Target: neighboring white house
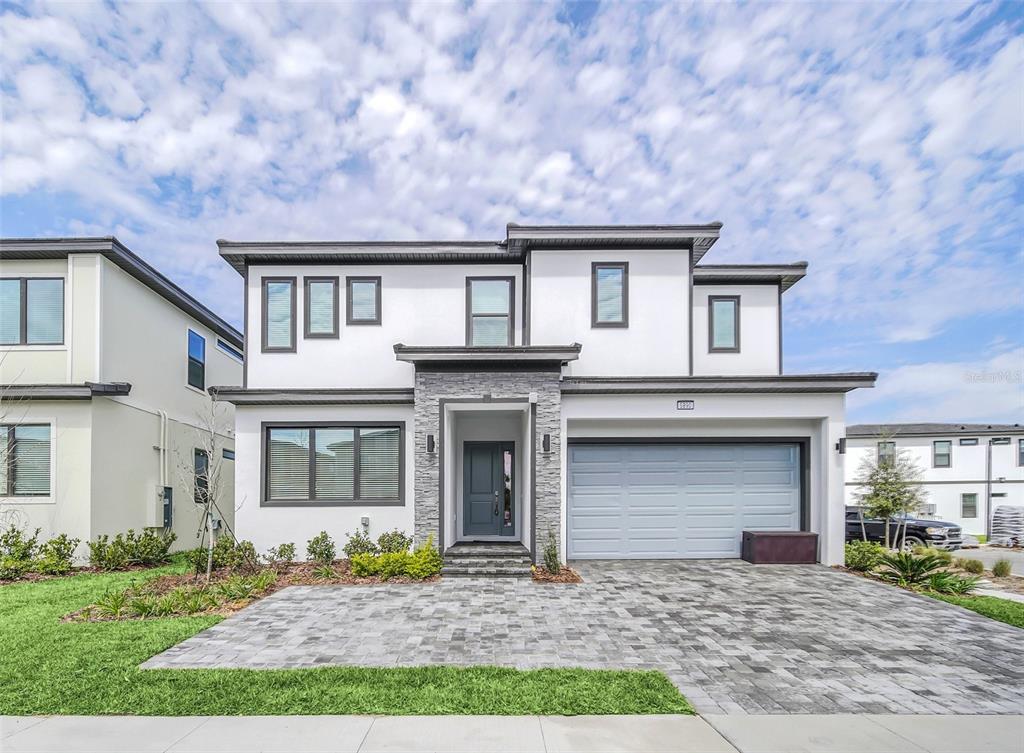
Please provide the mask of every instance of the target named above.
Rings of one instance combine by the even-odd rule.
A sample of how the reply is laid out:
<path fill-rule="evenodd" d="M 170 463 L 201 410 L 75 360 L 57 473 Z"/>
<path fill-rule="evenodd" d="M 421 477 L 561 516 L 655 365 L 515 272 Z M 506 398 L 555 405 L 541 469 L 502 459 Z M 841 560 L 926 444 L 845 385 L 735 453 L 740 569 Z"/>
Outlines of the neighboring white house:
<path fill-rule="evenodd" d="M 364 527 L 373 536 L 396 527 L 446 549 L 456 542 L 521 542 L 535 561 L 551 534 L 563 558 L 737 558 L 742 530 L 808 530 L 820 533 L 820 561 L 842 562 L 844 532 L 842 439 L 846 391 L 875 384 L 875 373 L 783 375 L 781 296 L 806 273 L 806 264 L 706 266 L 699 263 L 718 238 L 721 224 L 688 226 L 508 226 L 506 239 L 495 242 L 218 242 L 222 256 L 245 280 L 246 369 L 242 388 L 213 388 L 217 395 L 236 404 L 236 512 L 238 533 L 262 550 L 285 541 L 303 544 L 322 529 L 343 543 L 345 534 Z"/>
<path fill-rule="evenodd" d="M 242 383 L 242 335 L 113 238 L 0 239 L 0 450 L 0 523 L 42 528 L 43 539 L 63 532 L 84 541 L 143 527 L 166 528 L 165 512 L 178 539 L 176 548 L 194 547 L 201 516 L 195 501 L 195 467 L 209 461 L 201 451 L 208 443 L 212 399 L 206 391 L 209 385 Z M 216 462 L 224 462 L 221 490 L 228 501 L 222 520 L 233 523 L 233 406 L 220 404 Z M 163 502 L 170 489 L 169 511 Z"/>
<path fill-rule="evenodd" d="M 1024 506 L 1024 426 L 1017 424 L 964 424 L 916 423 L 912 424 L 868 424 L 852 425 L 847 428 L 846 487 L 847 504 L 855 504 L 858 472 L 865 458 L 876 459 L 882 453 L 905 450 L 923 471 L 922 482 L 927 498 L 923 513 L 960 525 L 965 533 L 986 535 L 992 510 L 1001 505 Z"/>

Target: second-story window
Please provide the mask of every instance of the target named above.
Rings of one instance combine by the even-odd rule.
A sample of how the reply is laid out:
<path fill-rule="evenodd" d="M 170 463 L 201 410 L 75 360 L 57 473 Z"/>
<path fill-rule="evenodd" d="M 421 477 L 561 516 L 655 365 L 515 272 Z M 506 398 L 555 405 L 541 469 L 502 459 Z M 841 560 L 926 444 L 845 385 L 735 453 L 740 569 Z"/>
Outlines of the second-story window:
<path fill-rule="evenodd" d="M 63 345 L 64 331 L 64 278 L 0 278 L 0 345 Z"/>
<path fill-rule="evenodd" d="M 200 335 L 190 329 L 188 333 L 188 354 L 187 383 L 194 388 L 201 390 L 205 390 L 205 339 Z"/>
<path fill-rule="evenodd" d="M 948 440 L 933 441 L 933 467 L 938 468 L 950 468 L 951 464 L 952 442 Z"/>
<path fill-rule="evenodd" d="M 895 442 L 889 441 L 882 441 L 877 443 L 877 461 L 878 465 L 891 465 L 895 462 L 896 454 Z"/>
<path fill-rule="evenodd" d="M 304 333 L 306 338 L 337 338 L 339 334 L 338 298 L 338 277 L 305 277 L 304 281 L 305 289 L 305 304 Z"/>
<path fill-rule="evenodd" d="M 1018 440 L 1018 466 L 1024 467 L 1024 438 Z"/>
<path fill-rule="evenodd" d="M 514 329 L 513 304 L 514 278 L 506 277 L 467 277 L 467 346 L 479 347 L 512 346 Z"/>
<path fill-rule="evenodd" d="M 262 278 L 262 351 L 267 352 L 296 352 L 296 300 L 295 296 L 296 278 Z"/>
<path fill-rule="evenodd" d="M 709 333 L 709 352 L 740 352 L 740 296 L 709 296 L 708 301 Z"/>
<path fill-rule="evenodd" d="M 381 277 L 346 277 L 346 289 L 347 308 L 346 321 L 347 325 L 381 325 Z"/>
<path fill-rule="evenodd" d="M 594 262 L 592 266 L 591 291 L 592 297 L 592 327 L 628 327 L 628 262 Z"/>

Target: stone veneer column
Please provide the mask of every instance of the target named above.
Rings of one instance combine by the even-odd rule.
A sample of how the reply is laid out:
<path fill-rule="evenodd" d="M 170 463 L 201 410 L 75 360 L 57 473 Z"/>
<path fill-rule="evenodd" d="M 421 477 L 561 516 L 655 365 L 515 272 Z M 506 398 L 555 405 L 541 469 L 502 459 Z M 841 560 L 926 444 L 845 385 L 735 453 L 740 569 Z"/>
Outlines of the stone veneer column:
<path fill-rule="evenodd" d="M 561 528 L 560 465 L 560 370 L 556 367 L 549 370 L 511 371 L 451 371 L 417 368 L 415 386 L 414 533 L 417 544 L 424 542 L 433 533 L 435 542 L 440 542 L 440 502 L 439 497 L 441 436 L 439 422 L 440 400 L 527 399 L 531 392 L 537 394 L 534 446 L 536 454 L 534 465 L 535 514 L 533 520 L 536 536 L 533 557 L 538 560 L 550 529 L 558 543 Z M 426 436 L 434 434 L 437 452 L 431 454 L 426 453 Z M 550 452 L 545 453 L 541 444 L 544 433 L 551 436 Z M 524 543 L 530 546 L 530 532 L 526 531 Z M 453 479 L 446 479 L 446 487 L 450 490 Z M 455 511 L 446 508 L 445 515 L 450 517 Z M 448 457 L 453 448 L 445 447 L 444 451 Z"/>

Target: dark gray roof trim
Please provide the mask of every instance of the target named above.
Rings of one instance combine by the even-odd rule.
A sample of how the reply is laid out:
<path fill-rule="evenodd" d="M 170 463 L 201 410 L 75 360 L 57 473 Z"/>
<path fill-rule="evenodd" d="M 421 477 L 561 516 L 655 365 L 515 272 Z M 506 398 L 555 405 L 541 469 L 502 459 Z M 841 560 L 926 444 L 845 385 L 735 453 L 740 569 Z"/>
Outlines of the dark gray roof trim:
<path fill-rule="evenodd" d="M 113 236 L 84 238 L 12 238 L 0 239 L 0 259 L 60 259 L 75 253 L 99 253 L 186 313 L 207 326 L 237 348 L 244 348 L 242 334 L 176 284 L 130 250 Z"/>
<path fill-rule="evenodd" d="M 510 249 L 549 248 L 580 248 L 584 249 L 601 248 L 682 248 L 693 249 L 693 263 L 696 264 L 719 238 L 722 223 L 714 222 L 706 224 L 672 225 L 519 225 L 511 222 L 507 226 L 507 243 Z"/>
<path fill-rule="evenodd" d="M 784 292 L 806 276 L 808 262 L 802 261 L 791 264 L 781 265 L 700 265 L 693 268 L 694 284 L 778 284 Z"/>
<path fill-rule="evenodd" d="M 0 385 L 0 395 L 5 401 L 24 400 L 90 400 L 94 397 L 113 396 L 124 396 L 130 394 L 131 384 L 126 382 L 98 383 L 86 382 L 82 384 L 52 384 Z"/>
<path fill-rule="evenodd" d="M 730 393 L 844 393 L 859 388 L 874 387 L 878 374 L 870 371 L 849 373 L 815 374 L 768 376 L 712 376 L 678 377 L 563 377 L 561 390 L 563 394 L 675 394 Z"/>
<path fill-rule="evenodd" d="M 516 346 L 494 347 L 432 346 L 410 346 L 399 343 L 394 346 L 397 360 L 415 363 L 547 363 L 554 362 L 565 363 L 577 359 L 582 347 L 579 343 L 563 346 Z"/>
<path fill-rule="evenodd" d="M 359 388 L 315 389 L 302 388 L 294 389 L 249 389 L 231 386 L 215 386 L 208 389 L 213 398 L 241 406 L 285 405 L 380 405 L 413 404 L 414 392 L 413 388 L 385 388 L 381 389 Z"/>
<path fill-rule="evenodd" d="M 982 435 L 1016 433 L 1024 433 L 1024 425 L 1018 424 L 984 424 L 974 423 L 968 424 L 946 423 L 906 423 L 902 424 L 859 424 L 847 426 L 846 437 L 909 436 L 917 436 Z"/>

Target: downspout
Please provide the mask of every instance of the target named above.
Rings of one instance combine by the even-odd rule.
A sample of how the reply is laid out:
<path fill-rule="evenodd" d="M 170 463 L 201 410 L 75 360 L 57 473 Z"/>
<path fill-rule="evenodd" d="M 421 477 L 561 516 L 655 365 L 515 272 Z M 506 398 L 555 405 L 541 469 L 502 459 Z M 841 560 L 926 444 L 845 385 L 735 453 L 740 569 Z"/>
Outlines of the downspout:
<path fill-rule="evenodd" d="M 986 489 L 985 520 L 985 529 L 986 541 L 990 540 L 992 533 L 991 529 L 992 517 L 992 453 L 993 439 L 990 438 L 986 446 Z"/>
<path fill-rule="evenodd" d="M 157 411 L 160 421 L 159 467 L 159 485 L 163 487 L 167 486 L 167 431 L 168 415 L 166 411 L 162 410 Z"/>

